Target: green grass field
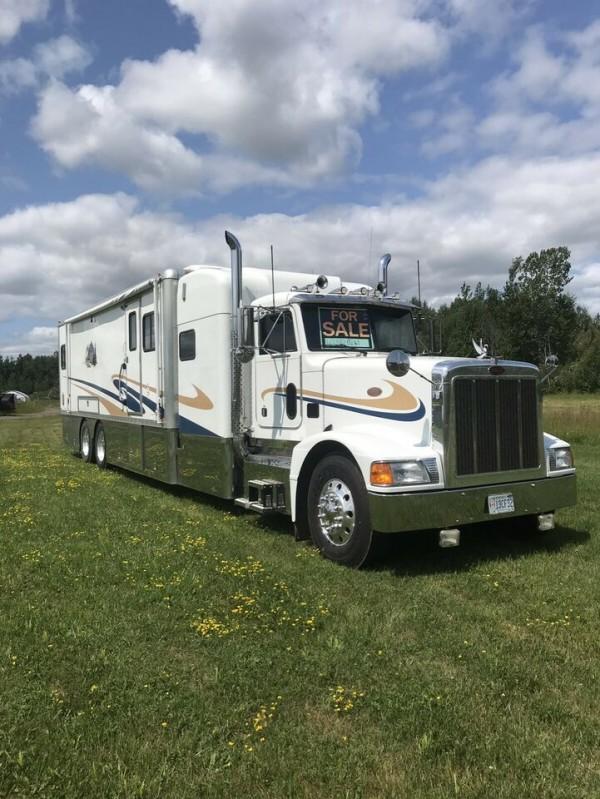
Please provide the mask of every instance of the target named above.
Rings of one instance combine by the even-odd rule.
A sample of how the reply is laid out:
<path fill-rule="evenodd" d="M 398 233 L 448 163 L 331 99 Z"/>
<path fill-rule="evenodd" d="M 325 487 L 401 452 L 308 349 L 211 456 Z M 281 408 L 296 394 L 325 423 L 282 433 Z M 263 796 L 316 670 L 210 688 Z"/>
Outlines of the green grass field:
<path fill-rule="evenodd" d="M 439 550 L 433 533 L 395 537 L 373 566 L 358 573 L 323 561 L 308 545 L 295 543 L 286 520 L 265 521 L 190 492 L 166 488 L 119 471 L 87 466 L 62 449 L 59 418 L 0 420 L 0 796 L 5 797 L 176 797 L 294 797 L 410 797 L 579 798 L 600 796 L 600 516 L 600 398 L 555 398 L 546 401 L 546 428 L 573 441 L 579 474 L 579 504 L 559 514 L 559 528 L 544 536 L 522 539 L 501 525 L 466 530 L 459 550 Z"/>

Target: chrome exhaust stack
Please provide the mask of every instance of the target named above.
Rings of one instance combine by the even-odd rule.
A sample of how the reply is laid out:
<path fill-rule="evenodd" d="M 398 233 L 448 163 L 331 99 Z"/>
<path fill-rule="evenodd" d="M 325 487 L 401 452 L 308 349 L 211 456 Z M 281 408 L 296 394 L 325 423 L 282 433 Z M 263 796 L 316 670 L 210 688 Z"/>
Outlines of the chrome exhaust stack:
<path fill-rule="evenodd" d="M 242 319 L 242 249 L 238 240 L 230 231 L 225 231 L 225 239 L 231 251 L 231 311 L 232 315 L 231 328 L 231 429 L 234 466 L 232 474 L 232 480 L 234 496 L 241 496 L 243 492 L 243 462 L 245 455 L 243 423 L 242 382 L 242 361 L 240 357 L 241 347 L 240 335 Z"/>
<path fill-rule="evenodd" d="M 240 342 L 240 336 L 241 308 L 242 300 L 241 296 L 242 288 L 242 250 L 238 239 L 230 231 L 225 231 L 225 239 L 231 251 L 231 295 L 232 317 L 232 347 L 234 352 L 238 349 Z"/>
<path fill-rule="evenodd" d="M 377 285 L 377 289 L 383 296 L 387 296 L 387 291 L 388 281 L 387 276 L 389 264 L 391 260 L 391 256 L 389 253 L 381 256 L 379 263 L 379 281 Z"/>

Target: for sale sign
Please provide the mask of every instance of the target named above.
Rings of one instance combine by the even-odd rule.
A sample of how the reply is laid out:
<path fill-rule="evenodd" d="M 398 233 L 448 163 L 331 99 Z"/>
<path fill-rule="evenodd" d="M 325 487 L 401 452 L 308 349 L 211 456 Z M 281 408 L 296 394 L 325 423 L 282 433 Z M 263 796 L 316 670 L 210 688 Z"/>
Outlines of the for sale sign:
<path fill-rule="evenodd" d="M 373 345 L 371 328 L 368 311 L 364 309 L 336 308 L 319 308 L 319 315 L 321 346 L 325 348 L 345 348 L 372 349 Z"/>

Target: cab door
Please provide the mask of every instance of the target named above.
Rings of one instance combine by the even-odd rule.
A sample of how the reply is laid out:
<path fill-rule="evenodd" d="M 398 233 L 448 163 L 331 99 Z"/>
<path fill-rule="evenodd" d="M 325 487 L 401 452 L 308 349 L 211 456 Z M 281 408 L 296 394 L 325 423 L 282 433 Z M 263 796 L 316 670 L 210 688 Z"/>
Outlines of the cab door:
<path fill-rule="evenodd" d="M 280 429 L 297 429 L 302 423 L 303 412 L 301 394 L 301 358 L 297 345 L 298 337 L 295 330 L 293 317 L 290 308 L 258 309 L 258 353 L 254 359 L 255 413 L 255 424 L 260 428 L 273 430 Z"/>

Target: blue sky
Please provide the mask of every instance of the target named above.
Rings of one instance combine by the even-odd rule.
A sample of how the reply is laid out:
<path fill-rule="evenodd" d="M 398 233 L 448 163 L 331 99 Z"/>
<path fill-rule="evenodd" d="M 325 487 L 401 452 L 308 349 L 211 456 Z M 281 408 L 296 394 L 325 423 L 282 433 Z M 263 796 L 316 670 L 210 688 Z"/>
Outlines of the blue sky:
<path fill-rule="evenodd" d="M 195 263 L 228 263 L 222 230 L 231 226 L 243 243 L 248 264 L 267 266 L 270 243 L 280 268 L 336 272 L 350 279 L 374 280 L 379 254 L 392 252 L 391 285 L 408 297 L 416 293 L 415 261 L 421 258 L 424 295 L 435 304 L 451 299 L 463 281 L 503 284 L 512 257 L 561 243 L 572 249 L 574 296 L 595 313 L 600 307 L 600 6 L 587 2 L 470 0 L 200 0 L 3 0 L 0 28 L 0 355 L 54 350 L 56 321 L 160 270 Z"/>

